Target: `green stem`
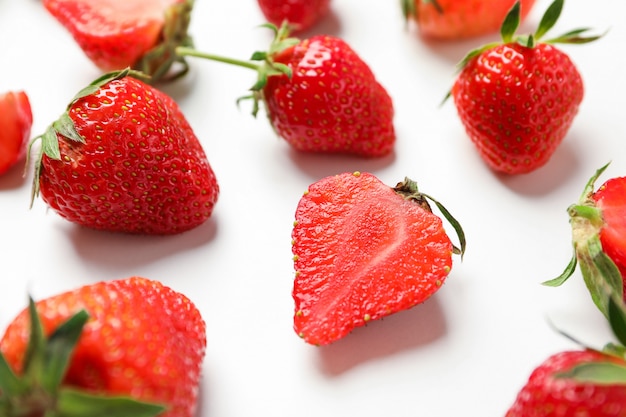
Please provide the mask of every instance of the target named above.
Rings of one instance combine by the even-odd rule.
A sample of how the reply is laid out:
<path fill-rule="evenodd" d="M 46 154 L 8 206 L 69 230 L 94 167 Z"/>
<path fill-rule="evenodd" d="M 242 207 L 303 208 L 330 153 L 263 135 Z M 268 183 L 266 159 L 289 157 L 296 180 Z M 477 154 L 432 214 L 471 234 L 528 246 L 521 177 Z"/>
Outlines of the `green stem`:
<path fill-rule="evenodd" d="M 252 62 L 235 59 L 216 55 L 198 51 L 193 48 L 180 46 L 175 49 L 176 54 L 179 56 L 189 56 L 201 58 L 224 63 L 235 65 L 254 70 L 259 71 L 260 65 Z"/>

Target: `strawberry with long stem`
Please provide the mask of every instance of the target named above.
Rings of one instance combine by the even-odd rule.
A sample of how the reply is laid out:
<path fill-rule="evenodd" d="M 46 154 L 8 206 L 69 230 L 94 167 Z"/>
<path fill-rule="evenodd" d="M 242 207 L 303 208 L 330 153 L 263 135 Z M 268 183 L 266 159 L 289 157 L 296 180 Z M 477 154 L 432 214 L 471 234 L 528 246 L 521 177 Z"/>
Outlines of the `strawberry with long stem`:
<path fill-rule="evenodd" d="M 257 72 L 257 80 L 251 88 L 251 94 L 245 97 L 253 100 L 253 115 L 257 114 L 260 102 L 264 103 L 270 123 L 278 135 L 299 151 L 326 153 L 347 153 L 367 157 L 379 157 L 387 155 L 393 150 L 396 138 L 393 122 L 394 110 L 392 100 L 385 88 L 379 83 L 371 69 L 346 42 L 339 38 L 321 35 L 301 40 L 289 36 L 290 27 L 287 23 L 279 28 L 270 24 L 264 25 L 274 31 L 275 37 L 268 50 L 254 53 L 250 61 L 229 58 L 199 51 L 193 48 L 178 47 L 175 52 L 182 56 L 192 56 L 248 68 Z"/>

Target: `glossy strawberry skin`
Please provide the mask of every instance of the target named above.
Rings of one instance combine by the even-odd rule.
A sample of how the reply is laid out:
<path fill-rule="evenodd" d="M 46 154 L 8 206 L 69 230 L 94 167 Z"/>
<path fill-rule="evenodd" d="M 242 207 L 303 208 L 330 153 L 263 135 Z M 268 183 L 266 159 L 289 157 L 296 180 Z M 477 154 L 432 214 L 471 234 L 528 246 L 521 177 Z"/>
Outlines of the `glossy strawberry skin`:
<path fill-rule="evenodd" d="M 0 94 L 0 174 L 4 173 L 14 166 L 26 156 L 27 146 L 29 141 L 33 119 L 32 111 L 28 95 L 23 91 L 11 92 Z"/>
<path fill-rule="evenodd" d="M 198 140 L 188 122 L 172 98 L 132 77 L 127 77 L 109 82 L 93 94 L 78 100 L 70 107 L 69 114 L 78 132 L 85 140 L 85 144 L 70 140 L 58 133 L 61 158 L 57 160 L 44 155 L 39 180 L 40 195 L 45 202 L 67 220 L 93 229 L 142 234 L 174 234 L 190 230 L 205 222 L 211 215 L 219 193 L 216 177 Z"/>
<path fill-rule="evenodd" d="M 327 14 L 329 10 L 330 0 L 258 0 L 259 7 L 267 20 L 274 25 L 280 26 L 286 19 L 295 31 L 303 31 L 309 29 L 323 17 Z"/>
<path fill-rule="evenodd" d="M 550 357 L 532 372 L 527 382 L 518 395 L 514 403 L 508 411 L 505 417 L 575 417 L 583 415 L 597 417 L 626 417 L 626 388 L 622 385 L 598 385 L 590 383 L 584 383 L 565 378 L 558 378 L 554 375 L 566 371 L 581 363 L 609 361 L 626 366 L 626 362 L 617 358 L 596 351 L 587 350 L 583 351 L 567 351 L 556 354 Z"/>
<path fill-rule="evenodd" d="M 567 55 L 553 46 L 541 43 L 532 48 L 513 43 L 499 45 L 485 51 L 471 60 L 459 75 L 452 89 L 452 94 L 460 119 L 482 158 L 494 171 L 510 174 L 522 174 L 531 172 L 546 164 L 566 135 L 572 124 L 584 96 L 583 81 L 577 69 Z"/>
<path fill-rule="evenodd" d="M 134 66 L 143 56 L 160 43 L 164 26 L 166 22 L 166 13 L 171 6 L 181 3 L 185 0 L 136 0 L 132 1 L 114 0 L 101 0 L 97 2 L 86 0 L 44 0 L 43 4 L 50 14 L 68 30 L 88 58 L 99 68 L 104 71 L 112 71 Z"/>
<path fill-rule="evenodd" d="M 392 150 L 396 139 L 393 123 L 394 110 L 391 97 L 375 77 L 368 65 L 341 39 L 328 36 L 316 36 L 304 40 L 274 57 L 274 61 L 288 65 L 293 72 L 291 80 L 285 75 L 270 76 L 263 92 L 270 122 L 278 134 L 297 150 L 306 152 L 345 153 L 368 157 L 379 157 L 389 154 Z"/>
<path fill-rule="evenodd" d="M 596 205 L 601 211 L 603 225 L 600 230 L 600 239 L 602 246 L 602 250 L 607 254 L 620 270 L 622 277 L 626 277 L 626 177 L 618 177 L 607 180 L 591 197 Z M 626 280 L 624 280 L 624 296 L 626 300 Z"/>
<path fill-rule="evenodd" d="M 445 40 L 455 40 L 469 38 L 492 33 L 497 33 L 508 11 L 514 4 L 516 0 L 436 0 L 443 11 L 439 11 L 432 3 L 421 0 L 410 0 L 415 2 L 416 22 L 420 32 L 424 37 Z M 533 7 L 535 0 L 521 0 L 521 18 L 525 18 Z"/>
<path fill-rule="evenodd" d="M 187 297 L 158 282 L 139 277 L 97 283 L 86 286 L 39 301 L 36 304 L 46 334 L 50 333 L 73 314 L 82 309 L 86 310 L 90 316 L 71 360 L 64 384 L 84 389 L 90 392 L 111 395 L 127 395 L 139 400 L 169 405 L 169 409 L 161 417 L 191 417 L 195 415 L 198 388 L 206 345 L 206 333 L 205 324 L 198 310 Z M 30 333 L 30 320 L 25 309 L 9 324 L 0 343 L 0 350 L 14 371 L 20 373 Z"/>
<path fill-rule="evenodd" d="M 414 202 L 402 197 L 371 174 L 365 173 L 347 173 L 323 179 L 311 185 L 298 204 L 292 233 L 295 276 L 293 295 L 295 303 L 294 330 L 309 344 L 324 345 L 340 339 L 357 327 L 390 314 L 410 308 L 426 300 L 441 287 L 451 269 L 453 246 L 444 229 L 440 218 Z"/>

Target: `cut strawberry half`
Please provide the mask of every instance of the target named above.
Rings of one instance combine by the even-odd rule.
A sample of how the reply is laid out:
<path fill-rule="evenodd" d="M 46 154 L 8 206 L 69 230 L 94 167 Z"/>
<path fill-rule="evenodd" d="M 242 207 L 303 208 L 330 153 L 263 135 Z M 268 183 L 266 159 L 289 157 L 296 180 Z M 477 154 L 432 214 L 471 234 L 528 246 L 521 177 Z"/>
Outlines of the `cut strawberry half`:
<path fill-rule="evenodd" d="M 27 146 L 29 140 L 33 119 L 31 107 L 27 94 L 22 91 L 17 92 L 8 92 L 0 95 L 0 174 L 4 173 L 20 161 L 26 156 Z"/>
<path fill-rule="evenodd" d="M 356 172 L 327 177 L 311 185 L 298 204 L 293 232 L 293 251 L 296 274 L 293 291 L 295 305 L 294 328 L 297 334 L 310 344 L 323 345 L 340 339 L 356 327 L 390 314 L 410 308 L 425 301 L 442 286 L 452 267 L 452 253 L 464 253 L 465 241 L 461 227 L 440 204 L 433 200 L 455 228 L 461 242 L 461 249 L 457 249 L 450 240 L 439 217 L 432 213 L 425 195 L 418 192 L 416 183 L 408 179 L 393 188 L 384 184 L 372 174 Z"/>

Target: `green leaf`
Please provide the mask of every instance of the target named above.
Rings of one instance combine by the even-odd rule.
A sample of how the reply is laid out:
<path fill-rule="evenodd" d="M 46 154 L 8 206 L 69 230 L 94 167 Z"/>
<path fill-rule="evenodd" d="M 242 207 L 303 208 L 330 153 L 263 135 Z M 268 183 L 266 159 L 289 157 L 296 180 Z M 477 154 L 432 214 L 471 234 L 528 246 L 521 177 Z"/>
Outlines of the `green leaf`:
<path fill-rule="evenodd" d="M 513 41 L 514 36 L 519 26 L 521 18 L 521 8 L 520 1 L 518 0 L 511 8 L 507 14 L 500 29 L 502 39 L 505 43 L 509 43 Z"/>
<path fill-rule="evenodd" d="M 544 14 L 535 33 L 535 38 L 540 39 L 553 27 L 558 20 L 561 14 L 563 8 L 564 0 L 555 0 L 548 8 Z"/>
<path fill-rule="evenodd" d="M 58 120 L 54 122 L 52 126 L 54 130 L 70 140 L 82 143 L 86 143 L 84 139 L 77 131 L 74 123 L 67 112 L 64 112 Z"/>
<path fill-rule="evenodd" d="M 574 252 L 568 264 L 563 272 L 557 277 L 553 279 L 543 282 L 542 285 L 553 287 L 561 286 L 564 282 L 568 280 L 575 271 L 577 266 L 577 260 L 576 253 Z"/>
<path fill-rule="evenodd" d="M 558 378 L 564 378 L 573 379 L 580 382 L 587 383 L 592 383 L 602 385 L 613 385 L 617 384 L 622 385 L 626 385 L 626 366 L 606 361 L 608 362 L 592 362 L 580 364 L 568 371 L 559 373 L 555 375 Z"/>
<path fill-rule="evenodd" d="M 26 385 L 17 377 L 7 362 L 5 357 L 0 353 L 0 398 L 10 398 L 16 396 L 20 394 L 26 389 Z"/>
<path fill-rule="evenodd" d="M 72 355 L 89 317 L 88 313 L 83 310 L 74 315 L 69 319 L 58 327 L 50 336 L 47 341 L 44 373 L 42 376 L 42 386 L 50 392 L 55 392 L 57 388 L 61 383 L 66 373 Z"/>
<path fill-rule="evenodd" d="M 168 409 L 162 405 L 138 401 L 127 397 L 110 397 L 88 394 L 64 387 L 59 393 L 57 408 L 57 412 L 53 415 L 57 417 L 150 417 L 157 416 Z"/>
<path fill-rule="evenodd" d="M 609 322 L 614 334 L 622 345 L 626 347 L 626 307 L 622 299 L 616 299 L 616 297 L 609 297 L 608 306 L 608 316 Z"/>
<path fill-rule="evenodd" d="M 50 158 L 56 160 L 60 160 L 61 158 L 60 150 L 58 141 L 57 132 L 50 126 L 44 133 L 41 137 L 41 154 L 46 155 Z M 38 165 L 40 165 L 41 160 L 38 160 Z"/>
<path fill-rule="evenodd" d="M 450 224 L 454 229 L 456 233 L 459 240 L 460 248 L 454 247 L 456 254 L 460 254 L 462 260 L 466 249 L 466 237 L 461 225 L 443 205 L 438 201 L 430 196 L 426 194 L 421 194 L 426 198 L 427 198 L 433 202 L 441 212 L 444 217 Z"/>
<path fill-rule="evenodd" d="M 28 313 L 30 320 L 30 331 L 29 342 L 27 346 L 24 358 L 23 369 L 24 374 L 30 381 L 39 380 L 44 371 L 46 340 L 40 317 L 36 309 L 36 305 L 32 297 L 29 297 Z"/>
<path fill-rule="evenodd" d="M 582 202 L 586 201 L 589 197 L 595 190 L 595 183 L 597 180 L 608 167 L 611 163 L 609 162 L 597 170 L 588 181 L 586 184 L 580 199 L 581 203 Z"/>

